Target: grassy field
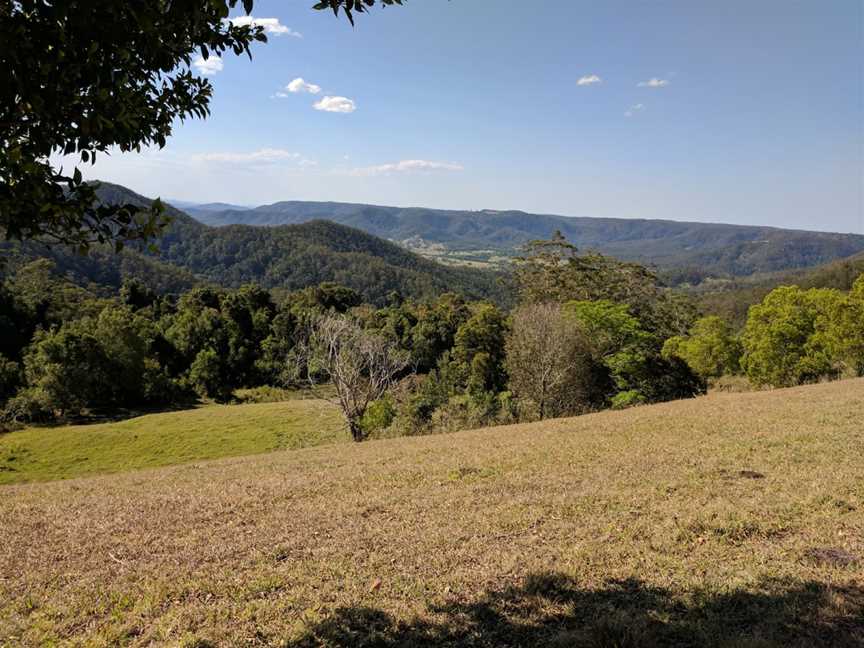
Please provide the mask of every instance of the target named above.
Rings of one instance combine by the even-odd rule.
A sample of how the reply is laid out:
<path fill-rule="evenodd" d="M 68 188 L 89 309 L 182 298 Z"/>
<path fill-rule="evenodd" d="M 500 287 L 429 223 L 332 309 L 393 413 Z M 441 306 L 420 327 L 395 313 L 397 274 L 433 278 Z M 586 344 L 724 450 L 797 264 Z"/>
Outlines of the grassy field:
<path fill-rule="evenodd" d="M 188 410 L 147 415 L 120 422 L 50 428 L 33 428 L 0 435 L 0 484 L 53 480 L 175 464 L 208 459 L 262 453 L 275 450 L 305 447 L 350 439 L 338 411 L 324 400 L 293 400 L 288 402 L 223 406 L 214 405 Z"/>
<path fill-rule="evenodd" d="M 173 646 L 619 646 L 864 646 L 864 379 L 770 392 L 729 394 L 556 421 L 436 436 L 333 445 L 49 483 L 0 486 L 0 645 Z"/>

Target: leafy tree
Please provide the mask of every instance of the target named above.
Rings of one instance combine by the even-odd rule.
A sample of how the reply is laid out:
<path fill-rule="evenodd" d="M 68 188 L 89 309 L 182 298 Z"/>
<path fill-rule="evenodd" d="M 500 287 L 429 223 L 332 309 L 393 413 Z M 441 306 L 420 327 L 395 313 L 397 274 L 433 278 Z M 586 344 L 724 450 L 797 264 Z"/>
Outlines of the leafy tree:
<path fill-rule="evenodd" d="M 818 289 L 803 290 L 796 286 L 784 286 L 773 290 L 761 303 L 751 307 L 742 336 L 743 349 L 742 366 L 751 382 L 757 385 L 790 386 L 817 380 L 822 377 L 838 375 L 840 367 L 824 334 L 824 324 L 842 304 L 844 297 L 838 290 Z"/>
<path fill-rule="evenodd" d="M 418 372 L 425 373 L 434 368 L 444 353 L 453 347 L 458 329 L 472 316 L 464 299 L 451 293 L 446 293 L 433 302 L 419 306 L 416 311 L 416 323 L 411 332 L 411 344 L 412 354 Z"/>
<path fill-rule="evenodd" d="M 657 297 L 659 291 L 657 277 L 640 264 L 623 262 L 594 252 L 579 256 L 577 248 L 568 242 L 560 232 L 556 232 L 551 240 L 532 241 L 525 246 L 525 255 L 517 259 L 515 277 L 519 294 L 523 303 L 552 301 L 560 303 L 573 300 L 591 301 L 604 299 L 636 306 L 649 303 Z"/>
<path fill-rule="evenodd" d="M 246 286 L 236 291 L 223 292 L 208 288 L 197 288 L 184 295 L 178 304 L 176 315 L 168 319 L 164 335 L 179 355 L 174 365 L 178 369 L 189 367 L 188 382 L 200 395 L 226 401 L 237 387 L 253 385 L 260 381 L 259 371 L 268 369 L 268 364 L 261 365 L 261 355 L 264 343 L 272 334 L 271 323 L 276 311 L 269 294 L 258 287 Z M 269 346 L 271 354 L 278 352 L 278 343 L 272 340 Z"/>
<path fill-rule="evenodd" d="M 105 301 L 99 299 L 92 293 L 56 275 L 55 263 L 48 259 L 38 259 L 21 265 L 4 284 L 14 303 L 19 323 L 29 326 L 28 337 L 37 325 L 45 328 L 88 315 L 96 317 L 105 305 Z"/>
<path fill-rule="evenodd" d="M 203 57 L 218 56 L 227 50 L 245 54 L 254 40 L 266 40 L 260 28 L 238 26 L 226 20 L 237 0 L 210 2 L 151 0 L 133 3 L 98 0 L 50 3 L 33 0 L 5 3 L 0 10 L 0 58 L 4 79 L 0 101 L 0 140 L 4 154 L 0 158 L 0 225 L 10 238 L 40 238 L 86 249 L 90 243 L 149 238 L 164 224 L 159 203 L 142 218 L 135 207 L 96 205 L 94 188 L 82 181 L 80 170 L 65 173 L 47 161 L 51 153 L 79 154 L 84 164 L 113 147 L 126 152 L 152 145 L 163 147 L 176 119 L 206 116 L 213 86 L 190 71 L 193 53 L 199 52 Z M 243 2 L 248 14 L 253 2 Z"/>
<path fill-rule="evenodd" d="M 196 393 L 204 397 L 212 398 L 218 401 L 224 401 L 229 399 L 233 390 L 233 386 L 225 380 L 225 373 L 224 364 L 218 353 L 211 347 L 206 347 L 197 353 L 189 369 L 188 376 L 188 381 Z"/>
<path fill-rule="evenodd" d="M 566 314 L 579 325 L 589 343 L 595 367 L 593 387 L 595 403 L 601 404 L 600 394 L 605 388 L 613 406 L 619 407 L 644 402 L 655 402 L 694 396 L 705 391 L 704 381 L 694 375 L 682 360 L 661 358 L 662 332 L 658 333 L 632 314 L 632 307 L 607 300 L 595 301 L 574 301 L 565 305 Z M 605 376 L 598 371 L 599 366 L 605 369 Z"/>
<path fill-rule="evenodd" d="M 28 343 L 34 327 L 33 314 L 19 302 L 4 284 L 0 283 L 0 355 L 12 359 L 18 359 L 23 349 Z"/>
<path fill-rule="evenodd" d="M 850 374 L 860 376 L 864 375 L 864 274 L 861 274 L 854 282 L 846 298 L 839 302 L 833 303 L 828 311 L 821 314 L 817 320 L 814 343 L 825 348 L 828 353 L 842 370 Z"/>
<path fill-rule="evenodd" d="M 354 307 L 359 306 L 363 301 L 362 296 L 355 290 L 333 282 L 323 282 L 317 285 L 305 288 L 293 294 L 290 299 L 296 309 L 304 310 L 334 311 L 342 314 Z"/>
<path fill-rule="evenodd" d="M 658 353 L 636 348 L 627 348 L 606 359 L 617 392 L 611 399 L 612 404 L 621 405 L 622 398 L 628 405 L 643 402 L 660 402 L 693 397 L 705 393 L 707 386 L 705 380 L 694 373 L 684 361 L 676 357 L 664 358 Z"/>
<path fill-rule="evenodd" d="M 368 13 L 368 10 L 376 4 L 376 0 L 322 0 L 312 7 L 319 10 L 330 9 L 338 16 L 339 10 L 342 10 L 353 26 L 354 23 L 354 13 Z M 404 0 L 378 0 L 382 6 L 395 5 L 402 5 Z"/>
<path fill-rule="evenodd" d="M 698 374 L 704 378 L 715 378 L 725 375 L 734 374 L 739 371 L 742 348 L 729 323 L 718 316 L 708 316 L 700 319 L 695 323 L 688 336 L 677 336 L 667 339 L 663 347 L 663 355 L 667 358 L 676 356 L 682 359 Z"/>
<path fill-rule="evenodd" d="M 588 390 L 584 381 L 590 373 L 590 353 L 587 342 L 580 329 L 565 317 L 560 304 L 551 302 L 543 304 L 527 304 L 517 309 L 512 315 L 512 329 L 506 341 L 506 364 L 510 382 L 510 389 L 523 404 L 534 409 L 534 415 L 541 420 L 548 417 L 575 413 L 589 406 Z"/>
<path fill-rule="evenodd" d="M 261 342 L 260 356 L 257 362 L 257 371 L 263 381 L 278 385 L 288 386 L 294 383 L 297 376 L 290 370 L 289 363 L 292 351 L 297 341 L 297 336 L 300 325 L 300 318 L 291 308 L 290 303 L 282 304 L 270 323 L 269 335 Z"/>
<path fill-rule="evenodd" d="M 153 390 L 152 374 L 159 371 L 154 364 L 147 361 L 154 332 L 154 325 L 127 308 L 107 307 L 96 318 L 88 317 L 66 322 L 58 328 L 38 332 L 25 357 L 25 373 L 28 385 L 44 395 L 46 403 L 63 415 L 77 413 L 85 409 L 97 407 L 126 407 L 144 404 L 149 393 L 160 398 L 166 397 L 165 389 Z"/>
<path fill-rule="evenodd" d="M 360 425 L 366 438 L 377 432 L 383 431 L 391 425 L 396 415 L 396 408 L 393 399 L 386 395 L 384 397 L 369 404 L 361 420 Z"/>
<path fill-rule="evenodd" d="M 125 241 L 150 239 L 167 223 L 158 201 L 146 212 L 131 204 L 112 205 L 97 203 L 94 186 L 83 182 L 80 169 L 56 169 L 48 160 L 54 152 L 79 155 L 84 165 L 109 150 L 137 151 L 146 146 L 164 146 L 177 120 L 208 116 L 212 84 L 191 72 L 192 55 L 199 54 L 205 59 L 226 53 L 249 54 L 252 42 L 266 40 L 262 27 L 236 24 L 227 17 L 239 3 L 249 15 L 254 0 L 141 0 L 134 2 L 91 0 L 48 2 L 40 0 L 18 0 L 0 4 L 0 226 L 7 238 L 32 239 L 67 244 L 86 251 L 92 243 L 112 242 L 118 250 Z M 353 24 L 354 14 L 367 12 L 376 0 L 329 0 L 315 4 L 316 9 L 342 10 Z M 383 5 L 401 4 L 401 0 L 380 0 Z"/>
<path fill-rule="evenodd" d="M 102 370 L 105 381 L 99 388 L 107 404 L 120 406 L 140 403 L 144 402 L 145 363 L 156 328 L 145 318 L 137 315 L 128 308 L 120 308 L 108 307 L 101 312 L 94 323 L 93 333 L 107 362 Z M 90 320 L 82 320 L 82 326 L 90 324 Z"/>
<path fill-rule="evenodd" d="M 103 389 L 108 383 L 107 367 L 110 362 L 93 332 L 89 320 L 68 323 L 55 330 L 38 332 L 25 359 L 25 372 L 28 385 L 39 390 L 47 396 L 52 409 L 56 410 L 62 415 L 79 412 L 86 407 L 107 404 Z"/>
<path fill-rule="evenodd" d="M 6 400 L 14 394 L 20 385 L 21 381 L 21 370 L 19 364 L 0 354 L 0 407 L 4 404 Z"/>
<path fill-rule="evenodd" d="M 686 333 L 696 317 L 696 308 L 689 298 L 662 288 L 656 275 L 640 264 L 625 262 L 596 253 L 582 254 L 557 231 L 551 240 L 530 242 L 525 248 L 525 255 L 517 259 L 515 278 L 521 303 L 554 301 L 558 303 L 604 301 L 628 305 L 630 312 L 659 338 Z"/>
<path fill-rule="evenodd" d="M 640 321 L 630 313 L 630 307 L 626 304 L 615 303 L 609 300 L 600 300 L 596 301 L 571 301 L 565 304 L 564 311 L 568 317 L 576 322 L 590 342 L 592 352 L 597 359 L 601 361 L 623 350 L 632 348 L 649 349 L 657 345 L 657 338 L 645 329 Z"/>
<path fill-rule="evenodd" d="M 464 387 L 471 387 L 471 391 L 476 392 L 480 391 L 497 392 L 505 388 L 507 380 L 504 364 L 505 356 L 505 342 L 508 329 L 506 319 L 501 311 L 493 304 L 481 303 L 476 309 L 473 315 L 459 327 L 454 337 L 454 344 L 451 355 L 452 360 L 466 376 L 467 383 Z"/>
<path fill-rule="evenodd" d="M 157 295 L 148 287 L 143 284 L 140 280 L 134 279 L 130 279 L 123 282 L 120 291 L 120 298 L 123 303 L 136 310 L 152 306 L 157 300 Z"/>

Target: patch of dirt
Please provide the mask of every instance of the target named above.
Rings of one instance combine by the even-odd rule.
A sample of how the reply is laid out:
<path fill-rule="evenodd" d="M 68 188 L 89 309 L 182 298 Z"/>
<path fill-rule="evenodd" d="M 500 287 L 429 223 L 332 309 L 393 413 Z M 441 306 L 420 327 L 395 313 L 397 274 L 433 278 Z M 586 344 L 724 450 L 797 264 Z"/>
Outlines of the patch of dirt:
<path fill-rule="evenodd" d="M 820 564 L 836 567 L 846 567 L 858 564 L 860 558 L 841 548 L 835 548 L 829 547 L 827 548 L 811 548 L 804 553 L 811 560 Z"/>
<path fill-rule="evenodd" d="M 738 474 L 741 478 L 756 479 L 764 479 L 765 475 L 759 472 L 751 470 L 741 470 Z"/>

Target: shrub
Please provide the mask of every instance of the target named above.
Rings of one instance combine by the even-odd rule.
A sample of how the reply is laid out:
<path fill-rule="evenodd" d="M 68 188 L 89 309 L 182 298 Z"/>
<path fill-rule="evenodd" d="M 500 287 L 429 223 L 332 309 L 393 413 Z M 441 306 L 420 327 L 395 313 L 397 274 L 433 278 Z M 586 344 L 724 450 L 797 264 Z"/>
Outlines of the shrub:
<path fill-rule="evenodd" d="M 0 406 L 9 397 L 13 395 L 20 384 L 21 380 L 21 370 L 19 364 L 11 360 L 0 354 Z"/>
<path fill-rule="evenodd" d="M 28 423 L 41 423 L 50 421 L 55 415 L 53 402 L 50 394 L 40 387 L 29 387 L 20 391 L 8 401 L 0 417 L 5 424 Z"/>
<path fill-rule="evenodd" d="M 689 365 L 692 370 L 704 378 L 715 378 L 724 375 L 737 373 L 740 369 L 741 345 L 733 333 L 730 325 L 720 317 L 711 316 L 699 319 L 694 325 L 688 337 L 678 336 L 668 339 L 663 346 L 663 355 L 668 358 L 674 356 L 680 357 Z"/>
<path fill-rule="evenodd" d="M 448 432 L 487 426 L 498 422 L 497 418 L 499 403 L 497 396 L 491 392 L 475 394 L 461 394 L 453 396 L 433 413 L 431 421 L 431 429 L 436 432 Z"/>
<path fill-rule="evenodd" d="M 367 437 L 377 434 L 390 427 L 394 420 L 396 415 L 396 407 L 392 399 L 388 394 L 383 397 L 369 404 L 360 422 L 361 429 Z"/>
<path fill-rule="evenodd" d="M 200 350 L 189 368 L 188 379 L 189 385 L 199 395 L 206 398 L 211 398 L 218 401 L 227 401 L 231 395 L 231 389 L 221 377 L 222 364 L 216 351 L 210 348 Z"/>
<path fill-rule="evenodd" d="M 637 390 L 630 390 L 628 391 L 620 392 L 611 398 L 611 409 L 620 410 L 647 403 L 647 399 L 642 393 Z"/>

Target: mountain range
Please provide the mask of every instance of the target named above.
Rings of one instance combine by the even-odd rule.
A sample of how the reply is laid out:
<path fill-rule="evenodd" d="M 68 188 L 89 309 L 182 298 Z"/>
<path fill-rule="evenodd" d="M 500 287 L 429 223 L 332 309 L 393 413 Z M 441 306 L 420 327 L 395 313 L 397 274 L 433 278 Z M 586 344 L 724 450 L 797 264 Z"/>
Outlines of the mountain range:
<path fill-rule="evenodd" d="M 401 246 L 353 228 L 323 220 L 266 228 L 247 225 L 216 227 L 204 225 L 170 204 L 165 209 L 172 222 L 152 244 L 152 249 L 126 247 L 119 255 L 98 246 L 84 257 L 61 246 L 50 247 L 34 242 L 0 244 L 15 266 L 36 258 L 49 258 L 54 262 L 57 272 L 82 285 L 94 285 L 117 288 L 125 279 L 137 278 L 159 292 L 179 292 L 199 283 L 235 287 L 254 282 L 268 289 L 290 291 L 325 282 L 335 282 L 356 290 L 369 304 L 384 305 L 394 291 L 406 297 L 425 298 L 451 291 L 472 299 L 492 299 L 500 303 L 508 302 L 509 291 L 497 272 L 461 267 L 447 267 L 417 255 Z M 101 201 L 112 204 L 130 204 L 144 208 L 152 201 L 122 186 L 102 182 L 96 192 Z"/>
<path fill-rule="evenodd" d="M 186 211 L 201 222 L 214 226 L 239 225 L 276 226 L 322 219 L 349 226 L 401 244 L 428 256 L 451 262 L 466 258 L 483 260 L 513 255 L 526 241 L 549 238 L 557 229 L 578 247 L 665 269 L 690 269 L 690 278 L 747 276 L 756 273 L 811 267 L 864 251 L 864 235 L 781 229 L 772 227 L 655 220 L 571 217 L 513 211 L 461 211 L 392 207 L 350 203 L 286 201 L 253 208 L 213 209 L 211 205 L 185 207 Z"/>
<path fill-rule="evenodd" d="M 393 292 L 419 299 L 449 291 L 506 304 L 513 300 L 504 271 L 466 266 L 466 259 L 499 256 L 504 260 L 511 258 L 523 241 L 548 237 L 558 229 L 583 249 L 593 249 L 655 266 L 668 285 L 691 286 L 709 311 L 728 312 L 735 320 L 772 287 L 783 282 L 846 287 L 863 267 L 864 236 L 787 230 L 777 228 L 640 220 L 572 218 L 514 212 L 455 212 L 337 203 L 292 202 L 246 209 L 215 204 L 166 208 L 173 221 L 151 248 L 125 249 L 119 255 L 98 246 L 84 257 L 60 247 L 48 248 L 35 242 L 0 244 L 15 265 L 46 256 L 54 261 L 57 272 L 82 285 L 114 290 L 125 280 L 135 277 L 161 293 L 181 292 L 198 283 L 235 287 L 251 282 L 276 291 L 290 291 L 329 281 L 356 289 L 368 303 L 385 304 Z M 97 192 L 104 202 L 149 206 L 150 200 L 124 187 L 102 182 Z M 415 253 L 420 239 L 428 243 L 424 253 L 435 251 L 446 261 L 458 260 L 461 265 L 445 265 Z"/>

